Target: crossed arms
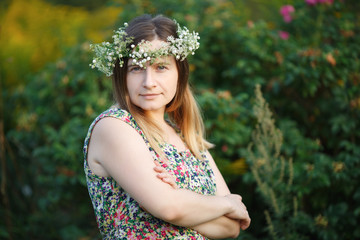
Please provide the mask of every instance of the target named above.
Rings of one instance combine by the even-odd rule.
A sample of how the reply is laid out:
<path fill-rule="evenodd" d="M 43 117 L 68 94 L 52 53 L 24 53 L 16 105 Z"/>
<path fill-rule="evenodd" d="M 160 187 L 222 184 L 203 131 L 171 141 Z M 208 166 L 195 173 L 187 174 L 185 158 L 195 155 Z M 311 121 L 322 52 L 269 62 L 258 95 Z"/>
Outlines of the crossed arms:
<path fill-rule="evenodd" d="M 95 174 L 106 177 L 110 176 L 142 206 L 150 213 L 154 216 L 172 224 L 191 228 L 210 238 L 217 238 L 236 237 L 239 233 L 240 229 L 246 229 L 250 224 L 250 218 L 240 196 L 235 194 L 231 194 L 214 161 L 208 152 L 210 163 L 215 175 L 217 187 L 217 192 L 215 196 L 205 196 L 186 189 L 175 189 L 169 184 L 164 183 L 154 172 L 155 165 L 147 146 L 139 134 L 129 125 L 115 118 L 103 118 L 95 127 L 93 131 L 89 147 L 88 158 L 89 166 Z"/>

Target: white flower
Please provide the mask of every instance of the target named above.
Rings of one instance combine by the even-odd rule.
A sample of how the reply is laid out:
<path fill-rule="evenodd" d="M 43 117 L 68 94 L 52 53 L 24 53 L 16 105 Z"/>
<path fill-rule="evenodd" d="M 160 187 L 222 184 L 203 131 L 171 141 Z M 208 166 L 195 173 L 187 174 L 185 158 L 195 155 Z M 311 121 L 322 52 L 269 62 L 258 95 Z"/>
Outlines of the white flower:
<path fill-rule="evenodd" d="M 174 36 L 169 36 L 165 42 L 163 42 L 159 49 L 153 50 L 150 48 L 151 42 L 143 40 L 137 45 L 142 47 L 136 51 L 135 44 L 132 44 L 133 38 L 127 35 L 124 28 L 129 25 L 125 22 L 123 27 L 118 29 L 113 36 L 113 43 L 105 42 L 98 44 L 91 44 L 90 47 L 95 53 L 95 57 L 92 61 L 91 68 L 96 68 L 104 73 L 108 76 L 112 75 L 113 68 L 115 65 L 116 59 L 119 59 L 119 66 L 123 67 L 124 63 L 122 59 L 127 57 L 133 59 L 133 63 L 145 68 L 144 64 L 149 61 L 152 65 L 156 58 L 163 56 L 174 55 L 177 60 L 183 61 L 190 54 L 194 55 L 195 50 L 199 48 L 199 44 L 198 40 L 200 38 L 197 32 L 191 32 L 185 27 L 181 28 L 177 23 L 177 34 L 178 38 L 174 38 Z M 130 48 L 126 47 L 130 45 Z"/>

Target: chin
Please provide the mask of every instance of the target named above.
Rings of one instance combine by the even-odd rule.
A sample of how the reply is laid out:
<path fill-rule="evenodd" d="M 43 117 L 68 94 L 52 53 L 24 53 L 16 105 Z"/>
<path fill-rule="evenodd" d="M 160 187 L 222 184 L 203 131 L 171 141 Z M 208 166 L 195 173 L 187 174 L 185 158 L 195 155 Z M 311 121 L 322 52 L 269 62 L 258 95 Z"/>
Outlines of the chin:
<path fill-rule="evenodd" d="M 135 105 L 140 108 L 144 111 L 159 111 L 163 109 L 165 110 L 166 104 L 153 102 L 147 102 L 149 103 L 135 104 Z"/>
<path fill-rule="evenodd" d="M 149 106 L 137 106 L 139 107 L 144 111 L 157 111 L 163 108 L 164 107 Z"/>

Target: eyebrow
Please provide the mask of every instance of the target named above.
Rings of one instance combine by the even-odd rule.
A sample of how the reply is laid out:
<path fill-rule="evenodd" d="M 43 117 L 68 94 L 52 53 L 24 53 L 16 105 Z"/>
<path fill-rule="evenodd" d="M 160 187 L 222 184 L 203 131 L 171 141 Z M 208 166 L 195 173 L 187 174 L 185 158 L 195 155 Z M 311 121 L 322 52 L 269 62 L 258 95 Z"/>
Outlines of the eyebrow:
<path fill-rule="evenodd" d="M 153 64 L 153 65 L 157 64 L 155 65 L 161 65 L 159 64 L 164 65 L 170 65 L 170 62 L 168 61 L 160 61 L 156 62 L 156 60 Z"/>
<path fill-rule="evenodd" d="M 170 61 L 161 59 L 158 61 L 156 61 L 152 64 L 150 65 L 170 65 L 171 63 Z M 133 63 L 132 59 L 130 62 L 129 60 L 127 65 L 128 69 L 130 67 L 136 66 L 140 67 L 140 65 L 138 64 L 133 64 Z"/>
<path fill-rule="evenodd" d="M 131 63 L 129 60 L 127 65 L 128 69 L 130 67 L 141 67 L 138 63 L 134 64 L 131 60 Z"/>
<path fill-rule="evenodd" d="M 129 60 L 127 64 L 127 67 L 133 66 L 137 66 L 139 64 L 133 64 L 133 63 L 132 59 L 131 61 Z"/>

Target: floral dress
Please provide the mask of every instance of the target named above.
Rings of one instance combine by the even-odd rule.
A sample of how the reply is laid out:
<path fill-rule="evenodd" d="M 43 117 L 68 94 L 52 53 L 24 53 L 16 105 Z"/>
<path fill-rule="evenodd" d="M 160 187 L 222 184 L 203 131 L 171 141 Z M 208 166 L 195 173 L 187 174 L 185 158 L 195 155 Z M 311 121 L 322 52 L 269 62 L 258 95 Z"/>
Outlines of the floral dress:
<path fill-rule="evenodd" d="M 162 145 L 161 147 L 169 159 L 166 163 L 160 161 L 133 117 L 127 111 L 117 108 L 109 109 L 98 116 L 91 125 L 85 139 L 84 148 L 84 170 L 86 175 L 87 185 L 89 193 L 95 213 L 99 229 L 104 239 L 208 239 L 193 229 L 173 225 L 151 215 L 143 210 L 135 200 L 126 192 L 121 187 L 112 177 L 101 177 L 96 175 L 90 170 L 87 160 L 87 152 L 91 134 L 96 123 L 105 117 L 113 117 L 125 122 L 135 129 L 142 137 L 146 143 L 154 159 L 158 161 L 165 169 L 173 175 L 179 188 L 189 189 L 198 193 L 206 195 L 214 195 L 216 191 L 216 187 L 214 175 L 208 160 L 204 157 L 205 160 L 198 160 L 189 150 L 183 151 L 178 151 L 173 145 L 169 144 Z"/>

